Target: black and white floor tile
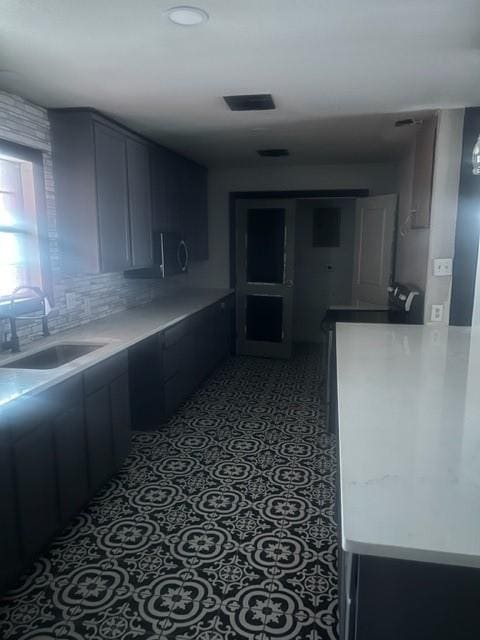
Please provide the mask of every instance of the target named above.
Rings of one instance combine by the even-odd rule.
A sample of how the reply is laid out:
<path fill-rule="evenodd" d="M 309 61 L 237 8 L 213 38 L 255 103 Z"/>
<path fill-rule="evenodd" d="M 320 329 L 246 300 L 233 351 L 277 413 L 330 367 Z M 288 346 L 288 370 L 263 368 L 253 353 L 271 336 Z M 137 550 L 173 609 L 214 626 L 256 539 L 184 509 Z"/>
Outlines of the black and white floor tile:
<path fill-rule="evenodd" d="M 321 354 L 315 347 L 299 346 L 289 362 L 240 357 L 229 359 L 170 421 L 154 432 L 135 432 L 131 454 L 120 472 L 57 539 L 29 573 L 0 603 L 0 637 L 6 640 L 194 640 L 337 640 L 337 569 L 335 507 L 335 452 L 333 438 L 324 430 L 324 414 L 320 400 L 322 380 Z"/>

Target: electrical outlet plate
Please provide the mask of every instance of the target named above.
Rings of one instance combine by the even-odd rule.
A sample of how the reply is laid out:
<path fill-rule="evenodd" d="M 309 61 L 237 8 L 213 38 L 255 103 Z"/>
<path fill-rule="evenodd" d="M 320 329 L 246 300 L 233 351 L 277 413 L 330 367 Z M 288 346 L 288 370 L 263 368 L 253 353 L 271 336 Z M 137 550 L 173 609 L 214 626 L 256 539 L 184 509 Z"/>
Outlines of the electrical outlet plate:
<path fill-rule="evenodd" d="M 451 276 L 452 272 L 453 260 L 450 258 L 437 258 L 433 260 L 433 274 L 436 276 Z"/>
<path fill-rule="evenodd" d="M 443 318 L 443 309 L 444 309 L 443 305 L 439 304 L 435 305 L 432 305 L 431 310 L 431 322 L 441 322 Z"/>

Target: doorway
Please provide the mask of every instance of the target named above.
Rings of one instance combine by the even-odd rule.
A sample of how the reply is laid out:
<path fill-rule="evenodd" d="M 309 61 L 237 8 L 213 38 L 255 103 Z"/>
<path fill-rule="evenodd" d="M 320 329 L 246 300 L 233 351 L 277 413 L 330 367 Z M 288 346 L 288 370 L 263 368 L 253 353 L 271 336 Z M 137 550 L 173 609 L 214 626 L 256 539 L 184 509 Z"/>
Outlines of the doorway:
<path fill-rule="evenodd" d="M 294 333 L 295 303 L 294 283 L 300 287 L 299 280 L 294 278 L 295 245 L 293 241 L 295 230 L 295 208 L 306 200 L 333 206 L 340 199 L 352 206 L 355 199 L 368 196 L 368 189 L 349 190 L 296 191 L 276 192 L 239 192 L 230 194 L 230 274 L 231 286 L 237 291 L 237 353 L 270 357 L 289 357 L 293 340 L 301 339 Z M 317 311 L 311 314 L 311 322 L 317 325 L 319 330 L 323 314 Z M 343 283 L 344 298 L 333 297 L 333 301 L 339 303 L 346 299 L 347 284 Z M 351 265 L 347 269 L 350 278 L 348 287 L 351 295 Z M 346 242 L 342 239 L 346 253 L 352 241 Z M 312 284 L 310 275 L 310 283 L 303 287 L 304 291 L 310 290 Z M 342 271 L 342 265 L 335 272 L 337 278 Z M 303 341 L 313 341 L 311 335 Z M 336 262 L 330 259 L 326 265 Z M 354 253 L 349 251 L 351 261 Z M 309 233 L 314 232 L 309 225 Z M 346 280 L 345 272 L 342 279 Z"/>

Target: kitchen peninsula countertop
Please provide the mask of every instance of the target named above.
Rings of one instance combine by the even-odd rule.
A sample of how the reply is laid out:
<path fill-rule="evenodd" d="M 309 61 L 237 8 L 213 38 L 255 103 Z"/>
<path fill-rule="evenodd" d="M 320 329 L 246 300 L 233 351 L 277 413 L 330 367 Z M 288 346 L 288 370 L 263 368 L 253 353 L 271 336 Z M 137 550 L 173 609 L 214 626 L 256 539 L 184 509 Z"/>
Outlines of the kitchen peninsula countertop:
<path fill-rule="evenodd" d="M 150 303 L 107 316 L 102 318 L 30 343 L 17 354 L 5 354 L 0 357 L 0 366 L 18 358 L 38 352 L 49 346 L 64 342 L 81 343 L 102 343 L 101 347 L 60 367 L 44 370 L 36 370 L 9 368 L 0 368 L 0 408 L 15 399 L 25 395 L 31 395 L 54 385 L 86 369 L 152 335 L 166 329 L 170 326 L 215 303 L 233 292 L 229 289 L 190 289 L 184 288 L 173 294 L 159 297 Z"/>
<path fill-rule="evenodd" d="M 480 328 L 452 327 L 438 329 L 426 326 L 340 323 L 336 327 L 338 414 L 342 541 L 343 548 L 354 553 L 456 565 L 480 567 Z"/>

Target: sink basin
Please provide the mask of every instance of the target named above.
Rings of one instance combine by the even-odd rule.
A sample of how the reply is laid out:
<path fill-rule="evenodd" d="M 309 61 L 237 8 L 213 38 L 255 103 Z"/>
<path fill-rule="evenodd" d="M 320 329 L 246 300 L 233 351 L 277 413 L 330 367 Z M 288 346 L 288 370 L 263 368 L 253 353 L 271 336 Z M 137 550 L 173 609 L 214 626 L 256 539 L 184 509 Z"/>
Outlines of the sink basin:
<path fill-rule="evenodd" d="M 1 368 L 38 369 L 50 369 L 58 367 L 95 350 L 105 345 L 102 344 L 90 344 L 84 343 L 80 344 L 62 343 L 51 346 L 32 354 L 19 358 L 1 366 Z"/>

